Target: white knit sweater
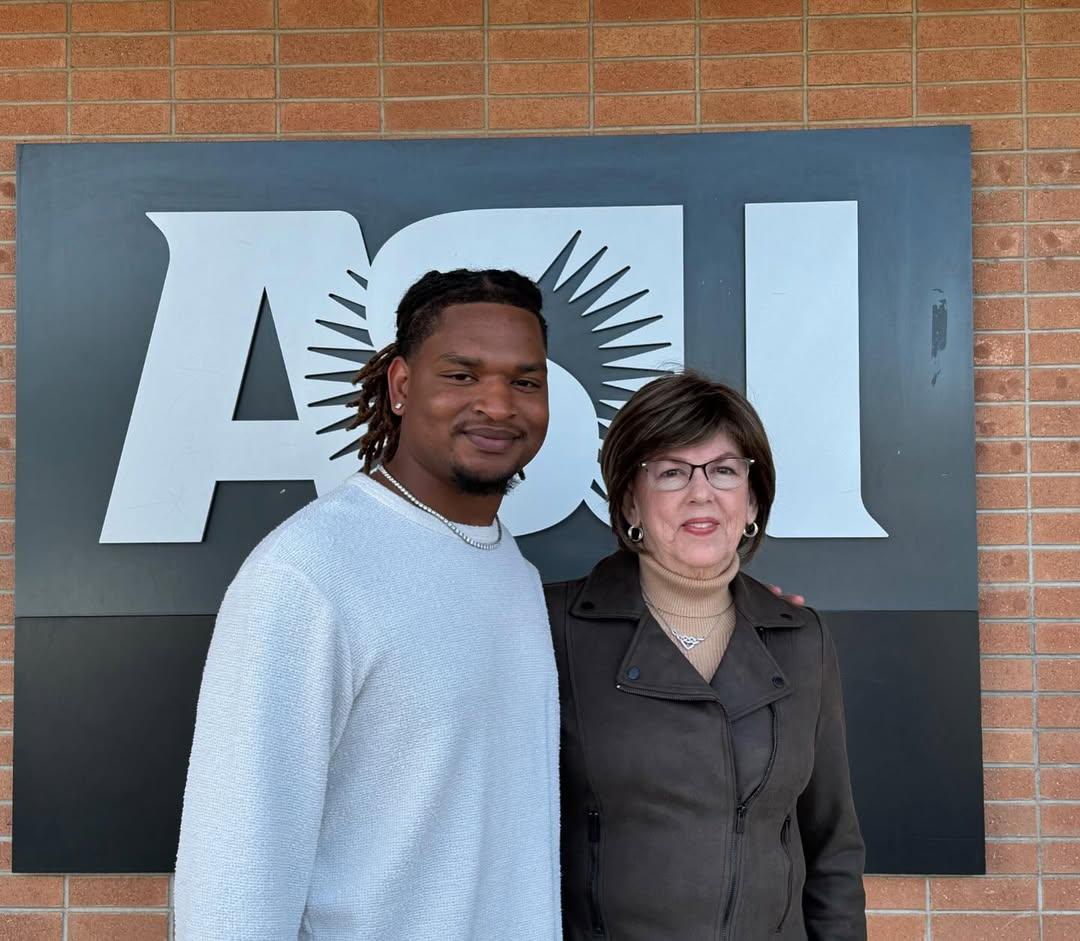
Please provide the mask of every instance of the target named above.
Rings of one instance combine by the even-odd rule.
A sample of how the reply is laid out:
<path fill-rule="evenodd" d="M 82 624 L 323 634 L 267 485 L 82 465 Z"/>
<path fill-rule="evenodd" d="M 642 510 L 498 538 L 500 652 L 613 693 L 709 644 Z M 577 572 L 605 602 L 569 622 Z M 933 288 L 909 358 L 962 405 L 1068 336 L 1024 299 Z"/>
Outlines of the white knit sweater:
<path fill-rule="evenodd" d="M 251 554 L 227 592 L 219 613 L 203 678 L 184 803 L 175 888 L 177 941 L 296 941 L 554 941 L 561 938 L 558 859 L 558 699 L 555 667 L 540 581 L 508 533 L 492 552 L 470 547 L 438 521 L 359 473 L 285 522 Z M 485 541 L 496 535 L 492 527 L 467 529 Z"/>

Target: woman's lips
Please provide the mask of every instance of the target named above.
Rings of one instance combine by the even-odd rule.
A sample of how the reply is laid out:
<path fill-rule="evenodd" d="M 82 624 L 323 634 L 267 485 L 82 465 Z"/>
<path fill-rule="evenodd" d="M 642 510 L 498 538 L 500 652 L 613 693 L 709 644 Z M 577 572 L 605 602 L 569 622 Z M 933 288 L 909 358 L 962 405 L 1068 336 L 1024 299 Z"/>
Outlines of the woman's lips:
<path fill-rule="evenodd" d="M 707 536 L 713 534 L 719 527 L 719 521 L 711 519 L 695 519 L 686 521 L 682 524 L 681 528 L 693 535 L 702 536 Z"/>

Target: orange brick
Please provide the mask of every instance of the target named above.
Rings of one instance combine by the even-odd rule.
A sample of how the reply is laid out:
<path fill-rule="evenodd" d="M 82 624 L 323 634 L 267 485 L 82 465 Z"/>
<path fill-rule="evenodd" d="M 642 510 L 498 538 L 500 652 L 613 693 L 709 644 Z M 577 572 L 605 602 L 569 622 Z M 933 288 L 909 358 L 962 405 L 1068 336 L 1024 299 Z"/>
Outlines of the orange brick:
<path fill-rule="evenodd" d="M 998 369 L 976 368 L 974 379 L 975 400 L 982 402 L 1023 401 L 1025 392 L 1024 371 L 1016 369 Z"/>
<path fill-rule="evenodd" d="M 63 68 L 66 63 L 66 40 L 61 38 L 0 38 L 0 62 L 4 63 L 6 68 Z"/>
<path fill-rule="evenodd" d="M 1043 879 L 1043 909 L 1052 911 L 1075 909 L 1080 901 L 1080 879 L 1059 877 Z M 1080 929 L 1070 935 L 1060 935 L 1060 941 L 1067 941 L 1068 938 L 1080 936 Z"/>
<path fill-rule="evenodd" d="M 62 105 L 0 105 L 0 135 L 19 136 L 60 135 L 66 131 L 66 108 Z"/>
<path fill-rule="evenodd" d="M 1041 936 L 1041 941 L 1072 941 L 1080 936 L 1080 915 L 1074 914 L 1044 914 L 1042 921 L 1043 932 Z M 1073 908 L 1078 907 L 1074 902 Z"/>
<path fill-rule="evenodd" d="M 983 754 L 985 762 L 1007 764 L 1029 764 L 1033 763 L 1034 747 L 1034 733 L 1029 730 L 983 730 Z"/>
<path fill-rule="evenodd" d="M 980 650 L 983 655 L 1017 653 L 1030 654 L 1032 645 L 1029 625 L 1025 623 L 1009 623 L 987 622 L 980 625 Z"/>
<path fill-rule="evenodd" d="M 169 30 L 168 3 L 158 0 L 151 2 L 74 2 L 71 7 L 71 28 L 73 32 L 132 32 Z"/>
<path fill-rule="evenodd" d="M 1080 763 L 1080 732 L 1073 730 L 1052 730 L 1039 733 L 1040 764 L 1073 764 Z"/>
<path fill-rule="evenodd" d="M 1021 5 L 1021 0 L 918 0 L 918 9 L 920 13 L 988 10 L 1019 9 Z"/>
<path fill-rule="evenodd" d="M 272 68 L 232 69 L 185 69 L 176 71 L 174 81 L 176 99 L 255 99 L 275 97 L 275 73 Z"/>
<path fill-rule="evenodd" d="M 1038 907 L 1038 879 L 967 876 L 962 878 L 934 878 L 930 880 L 931 909 L 937 911 L 1029 911 Z"/>
<path fill-rule="evenodd" d="M 281 130 L 286 133 L 357 133 L 378 131 L 380 122 L 378 102 L 322 103 L 288 103 L 281 105 Z M 392 109 L 388 106 L 388 116 Z"/>
<path fill-rule="evenodd" d="M 882 89 L 830 89 L 826 91 L 811 91 L 809 95 L 810 121 L 860 120 L 868 118 L 908 118 L 912 112 L 912 92 L 906 88 L 886 88 Z"/>
<path fill-rule="evenodd" d="M 525 97 L 506 99 L 492 99 L 489 104 L 489 123 L 491 128 L 501 130 L 583 128 L 589 125 L 589 102 L 587 97 Z"/>
<path fill-rule="evenodd" d="M 273 0 L 231 0 L 227 3 L 222 3 L 218 0 L 174 0 L 175 30 L 191 30 L 268 29 L 274 27 Z M 338 0 L 342 4 L 348 0 Z"/>
<path fill-rule="evenodd" d="M 72 38 L 71 45 L 72 67 L 165 67 L 169 65 L 169 38 L 165 36 L 81 36 Z"/>
<path fill-rule="evenodd" d="M 1032 452 L 1031 469 L 1036 472 L 1071 472 L 1080 471 L 1080 440 L 1070 440 L 1063 441 L 1050 441 L 1034 442 L 1031 447 Z"/>
<path fill-rule="evenodd" d="M 590 19 L 588 0 L 489 0 L 488 9 L 488 22 L 492 24 L 518 24 L 541 23 L 547 24 L 577 22 L 585 22 Z M 594 14 L 595 20 L 603 19 L 598 9 Z M 396 0 L 404 5 L 408 4 L 409 0 Z"/>
<path fill-rule="evenodd" d="M 448 100 L 388 101 L 385 106 L 386 131 L 424 131 L 481 129 L 484 124 L 484 111 L 482 98 L 465 98 Z"/>
<path fill-rule="evenodd" d="M 986 803 L 984 812 L 985 832 L 988 837 L 1023 837 L 1036 836 L 1038 828 L 1036 820 L 1035 804 L 1019 804 L 1012 802 L 1004 803 Z M 980 901 L 976 907 L 986 910 L 1017 910 L 1013 907 L 1021 904 L 1021 900 L 1008 888 L 997 889 L 987 886 L 978 892 Z M 956 904 L 960 899 L 953 899 L 937 907 L 946 910 L 956 910 Z M 1033 908 L 1036 906 L 1024 904 L 1024 908 Z"/>
<path fill-rule="evenodd" d="M 1074 618 L 1080 615 L 1080 587 L 1049 586 L 1036 588 L 1035 595 L 1035 613 L 1037 617 L 1056 618 Z M 1055 663 L 1055 669 L 1059 671 L 1065 668 L 1060 663 Z M 1069 688 L 1080 688 L 1080 683 L 1075 683 Z M 1055 670 L 1048 670 L 1049 675 L 1056 675 Z"/>
<path fill-rule="evenodd" d="M 1000 767 L 1002 768 L 987 768 L 984 772 L 984 792 L 987 799 L 1007 800 L 1012 799 L 1033 799 L 1035 795 L 1034 769 Z"/>
<path fill-rule="evenodd" d="M 1080 800 L 1080 768 L 1046 768 L 1040 770 L 1040 794 L 1044 799 L 1071 800 Z"/>
<path fill-rule="evenodd" d="M 280 35 L 280 52 L 282 65 L 372 63 L 378 59 L 378 39 L 376 34 L 360 32 L 340 33 L 319 32 L 315 33 L 284 33 Z"/>
<path fill-rule="evenodd" d="M 981 662 L 982 689 L 990 691 L 1029 691 L 1033 689 L 1033 676 L 1032 663 L 1029 658 L 984 658 Z M 1023 725 L 1031 727 L 1031 711 L 1029 702 L 1027 720 Z"/>
<path fill-rule="evenodd" d="M 1029 338 L 1030 355 L 1032 364 L 1071 364 L 1080 362 L 1080 335 L 1068 332 L 1043 331 L 1031 334 Z M 1040 263 L 1048 267 L 1055 265 L 1063 266 L 1067 263 L 1059 259 Z M 1077 265 L 1073 265 L 1066 274 L 1080 274 Z M 1031 267 L 1038 263 L 1029 263 L 1029 284 L 1032 279 Z M 1062 276 L 1063 282 L 1066 276 Z"/>
<path fill-rule="evenodd" d="M 1040 728 L 1051 728 L 1072 729 L 1080 725 L 1080 696 L 1074 695 L 1044 695 L 1038 697 L 1038 723 Z"/>
<path fill-rule="evenodd" d="M 1021 158 L 1017 156 L 1007 156 L 991 154 L 973 156 L 972 161 L 973 182 L 976 186 L 991 185 L 1022 185 L 1024 181 L 1024 166 Z"/>
<path fill-rule="evenodd" d="M 1027 192 L 1027 202 L 1028 218 L 1032 221 L 1051 221 L 1080 220 L 1080 188 L 1074 189 L 1046 189 L 1040 190 L 1032 189 Z"/>
<path fill-rule="evenodd" d="M 1026 16 L 1025 38 L 1028 43 L 1046 43 L 1055 44 L 1080 42 L 1080 13 L 1031 13 Z"/>
<path fill-rule="evenodd" d="M 867 910 L 916 909 L 926 907 L 926 882 L 925 878 L 866 875 L 864 879 L 864 887 L 866 895 L 866 906 Z"/>
<path fill-rule="evenodd" d="M 167 917 L 164 913 L 93 913 L 73 912 L 68 915 L 68 941 L 167 941 L 168 930 Z"/>
<path fill-rule="evenodd" d="M 200 103 L 180 104 L 176 105 L 176 134 L 220 134 L 243 135 L 274 132 L 276 125 L 273 103 Z"/>
<path fill-rule="evenodd" d="M 389 31 L 384 34 L 383 58 L 387 62 L 428 62 L 481 61 L 484 56 L 484 33 L 480 30 L 457 30 Z M 493 31 L 490 35 L 491 48 L 496 46 L 498 37 L 504 34 Z M 581 54 L 587 56 L 587 40 Z M 584 31 L 580 31 L 583 38 L 588 39 Z"/>
<path fill-rule="evenodd" d="M 593 0 L 593 15 L 597 21 L 659 20 L 690 19 L 695 16 L 695 0 Z"/>
<path fill-rule="evenodd" d="M 877 941 L 923 941 L 926 935 L 926 919 L 924 915 L 870 913 L 867 917 L 868 937 Z"/>
<path fill-rule="evenodd" d="M 1028 262 L 1029 290 L 1043 292 L 1080 291 L 1080 262 L 1070 259 L 1049 259 Z M 1079 357 L 1071 357 L 1070 362 L 1076 362 Z M 1061 360 L 1050 360 L 1047 362 L 1057 362 Z M 1050 342 L 1044 337 L 1043 342 Z"/>
<path fill-rule="evenodd" d="M 1014 550 L 979 550 L 979 579 L 981 583 L 1023 582 L 1028 580 L 1028 561 L 1026 552 Z"/>
<path fill-rule="evenodd" d="M 451 65 L 407 65 L 386 67 L 383 71 L 384 90 L 386 95 L 398 97 L 465 95 L 482 93 L 484 85 L 483 68 L 478 64 L 455 64 Z"/>
<path fill-rule="evenodd" d="M 0 875 L 0 908 L 43 908 L 62 907 L 64 903 L 63 877 L 28 875 Z"/>
<path fill-rule="evenodd" d="M 701 55 L 789 52 L 801 52 L 803 43 L 801 22 L 791 21 L 763 21 L 704 25 L 700 28 L 701 40 Z"/>
<path fill-rule="evenodd" d="M 981 617 L 1011 619 L 1026 617 L 1030 615 L 1030 603 L 1029 594 L 1026 588 L 981 588 L 979 590 L 979 612 Z"/>
<path fill-rule="evenodd" d="M 1036 401 L 1068 401 L 1073 400 L 1080 401 L 1080 369 L 1036 369 L 1031 372 L 1031 400 Z"/>
<path fill-rule="evenodd" d="M 669 94 L 665 95 L 645 95 L 599 96 L 595 97 L 594 114 L 595 124 L 600 127 L 636 126 L 664 126 L 693 124 L 695 119 L 694 95 L 684 94 Z M 703 101 L 703 120 L 708 120 L 704 117 L 705 106 Z"/>
<path fill-rule="evenodd" d="M 0 913 L 0 937 L 14 941 L 60 941 L 63 936 L 63 913 Z M 10 844 L 0 844 L 8 848 L 6 853 L 10 854 Z"/>
<path fill-rule="evenodd" d="M 1028 123 L 1028 146 L 1034 148 L 1073 148 L 1080 144 L 1080 118 L 1072 117 L 1031 117 Z"/>
<path fill-rule="evenodd" d="M 979 298 L 974 301 L 974 322 L 976 331 L 1011 329 L 1022 329 L 1024 325 L 1024 298 L 1015 298 L 1000 297 L 996 298 Z"/>
<path fill-rule="evenodd" d="M 1038 845 L 1033 842 L 992 841 L 986 844 L 986 860 L 987 872 L 993 874 L 1016 873 L 1035 873 L 1038 869 L 1037 855 Z"/>
<path fill-rule="evenodd" d="M 1080 624 L 1072 623 L 1048 623 L 1036 625 L 1036 648 L 1039 653 L 1075 653 L 1080 654 Z"/>
<path fill-rule="evenodd" d="M 594 88 L 597 93 L 612 92 L 666 91 L 678 91 L 693 90 L 695 86 L 694 63 L 689 59 L 679 60 L 668 59 L 664 60 L 633 60 L 596 63 L 594 67 Z"/>
<path fill-rule="evenodd" d="M 925 49 L 940 47 L 987 46 L 1015 44 L 1020 42 L 1020 16 L 1015 14 L 993 15 L 921 16 L 918 22 L 918 48 Z"/>
<path fill-rule="evenodd" d="M 1029 81 L 1027 88 L 1027 106 L 1029 113 L 1055 113 L 1080 111 L 1080 85 L 1073 81 Z"/>
<path fill-rule="evenodd" d="M 988 258 L 1019 257 L 1023 255 L 1024 237 L 1024 231 L 1022 226 L 977 226 L 973 232 L 973 257 Z"/>
<path fill-rule="evenodd" d="M 1073 544 L 1080 543 L 1080 513 L 1041 513 L 1033 516 L 1032 523 L 1032 544 Z"/>
<path fill-rule="evenodd" d="M 1028 695 L 983 695 L 982 700 L 982 728 L 989 729 L 1032 728 L 1032 698 Z"/>
<path fill-rule="evenodd" d="M 932 916 L 931 928 L 934 941 L 972 941 L 976 938 L 983 941 L 1039 941 L 1039 923 L 1037 915 L 1021 915 L 1009 913 L 980 915 L 968 914 L 942 914 Z"/>
<path fill-rule="evenodd" d="M 1021 89 L 1019 83 L 977 83 L 973 84 L 954 84 L 922 86 L 918 89 L 918 106 L 921 114 L 994 114 L 1019 112 L 1021 108 Z"/>
<path fill-rule="evenodd" d="M 1021 333 L 990 333 L 988 334 L 976 334 L 974 346 L 974 360 L 976 364 L 982 366 L 1005 365 L 1022 365 L 1025 360 L 1025 336 Z"/>
<path fill-rule="evenodd" d="M 1023 407 L 1017 405 L 979 404 L 975 410 L 976 435 L 980 438 L 1009 437 L 1023 436 L 1027 432 Z"/>
<path fill-rule="evenodd" d="M 72 95 L 75 100 L 111 100 L 115 101 L 166 100 L 171 97 L 168 70 L 80 70 L 72 73 Z"/>
<path fill-rule="evenodd" d="M 594 55 L 598 58 L 648 56 L 670 56 L 693 55 L 696 47 L 696 30 L 692 24 L 666 24 L 660 25 L 625 26 L 598 26 L 594 28 Z M 537 59 L 543 56 L 529 56 Z M 493 33 L 493 38 L 501 34 Z"/>
<path fill-rule="evenodd" d="M 589 93 L 589 67 L 587 62 L 560 63 L 527 63 L 495 64 L 489 67 L 488 80 L 488 94 L 560 94 Z"/>
<path fill-rule="evenodd" d="M 910 12 L 912 8 L 912 0 L 809 0 L 808 11 L 811 15 L 828 15 L 861 13 L 872 14 L 881 14 Z"/>
<path fill-rule="evenodd" d="M 280 93 L 282 98 L 357 98 L 378 96 L 379 80 L 377 67 L 371 66 L 345 67 L 289 68 L 280 70 Z"/>
<path fill-rule="evenodd" d="M 703 123 L 795 122 L 802 120 L 802 92 L 793 90 L 789 91 L 749 91 L 704 93 L 701 97 L 701 119 Z"/>
<path fill-rule="evenodd" d="M 973 152 L 1023 149 L 1024 143 L 1023 122 L 1018 118 L 977 118 L 965 122 L 971 127 L 971 144 Z"/>
<path fill-rule="evenodd" d="M 733 57 L 702 60 L 700 72 L 701 87 L 705 89 L 766 87 L 773 86 L 802 86 L 803 63 L 801 56 L 770 56 L 766 57 Z"/>
<path fill-rule="evenodd" d="M 918 81 L 923 82 L 950 82 L 954 81 L 1020 79 L 1024 75 L 1020 47 L 1012 48 L 954 49 L 919 52 L 918 57 Z"/>
<path fill-rule="evenodd" d="M 118 135 L 129 136 L 166 134 L 169 130 L 169 106 L 165 104 L 83 104 L 71 106 L 71 129 L 73 134 L 88 136 L 101 136 Z"/>
<path fill-rule="evenodd" d="M 243 34 L 232 33 L 220 35 L 183 35 L 174 37 L 176 65 L 255 65 L 274 64 L 274 39 L 272 35 L 255 33 Z M 282 46 L 286 45 L 294 36 L 281 36 Z"/>
<path fill-rule="evenodd" d="M 1047 47 L 1032 47 L 1027 50 L 1027 70 L 1029 79 L 1048 78 L 1080 78 L 1080 46 L 1051 46 Z"/>
<path fill-rule="evenodd" d="M 67 96 L 67 76 L 65 72 L 0 72 L 0 101 L 15 102 L 49 101 L 64 100 Z"/>
<path fill-rule="evenodd" d="M 809 49 L 814 51 L 827 50 L 849 50 L 910 48 L 912 42 L 911 17 L 884 17 L 880 18 L 832 18 L 824 20 L 811 21 L 808 35 Z"/>
<path fill-rule="evenodd" d="M 1002 261 L 989 261 L 985 262 L 976 262 L 973 268 L 973 284 L 976 294 L 1019 293 L 1023 288 L 1023 268 L 1022 263 Z"/>
<path fill-rule="evenodd" d="M 906 83 L 911 82 L 911 55 L 906 52 L 870 52 L 866 53 L 839 53 L 817 54 L 809 56 L 808 79 L 810 85 L 840 85 Z"/>
<path fill-rule="evenodd" d="M 0 6 L 0 33 L 53 33 L 64 32 L 67 28 L 65 3 L 10 3 Z"/>
<path fill-rule="evenodd" d="M 280 29 L 308 28 L 319 29 L 375 27 L 379 25 L 378 0 L 336 0 L 329 4 L 321 0 L 278 0 Z M 436 9 L 454 4 L 449 0 L 440 0 L 439 4 L 431 4 Z"/>
<path fill-rule="evenodd" d="M 704 18 L 749 18 L 767 15 L 771 17 L 798 16 L 802 15 L 802 0 L 768 0 L 764 3 L 760 0 L 700 0 L 700 15 Z"/>
<path fill-rule="evenodd" d="M 1057 550 L 1053 551 L 1049 550 L 1035 553 L 1035 580 L 1040 581 L 1080 581 L 1080 552 L 1075 551 Z"/>
<path fill-rule="evenodd" d="M 70 876 L 69 881 L 69 906 L 76 907 L 138 908 L 149 907 L 165 907 L 168 903 L 168 879 L 164 877 L 142 876 Z"/>
<path fill-rule="evenodd" d="M 1031 406 L 1031 432 L 1033 436 L 1048 437 L 1080 436 L 1080 406 Z"/>

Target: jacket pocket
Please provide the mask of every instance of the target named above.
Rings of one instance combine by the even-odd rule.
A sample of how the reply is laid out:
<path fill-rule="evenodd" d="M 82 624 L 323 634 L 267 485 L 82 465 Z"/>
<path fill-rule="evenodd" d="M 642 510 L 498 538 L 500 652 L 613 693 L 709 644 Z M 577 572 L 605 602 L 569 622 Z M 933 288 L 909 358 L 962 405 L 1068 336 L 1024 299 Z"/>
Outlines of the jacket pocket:
<path fill-rule="evenodd" d="M 786 870 L 785 904 L 774 932 L 779 934 L 782 930 L 791 910 L 794 869 L 791 853 L 791 827 L 792 821 L 790 813 L 783 822 L 780 833 L 780 839 Z"/>
<path fill-rule="evenodd" d="M 591 933 L 595 936 L 604 936 L 604 925 L 601 911 L 599 879 L 600 871 L 600 853 L 601 821 L 598 811 L 588 811 L 588 858 L 586 891 Z"/>

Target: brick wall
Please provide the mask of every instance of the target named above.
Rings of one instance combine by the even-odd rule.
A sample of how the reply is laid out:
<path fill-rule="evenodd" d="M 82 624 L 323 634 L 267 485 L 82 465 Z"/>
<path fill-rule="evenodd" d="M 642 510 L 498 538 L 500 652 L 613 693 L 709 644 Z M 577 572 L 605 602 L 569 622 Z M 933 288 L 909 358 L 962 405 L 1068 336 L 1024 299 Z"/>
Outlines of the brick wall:
<path fill-rule="evenodd" d="M 354 137 L 743 129 L 961 122 L 973 125 L 977 432 L 988 876 L 977 878 L 870 878 L 867 888 L 875 939 L 1080 939 L 1080 424 L 1080 0 L 381 0 L 188 0 L 29 2 L 1 0 L 0 28 L 0 625 L 12 623 L 14 411 L 14 143 L 21 140 Z M 0 731 L 0 937 L 16 941 L 166 938 L 171 890 L 165 877 L 14 876 L 10 870 L 11 734 Z M 12 728 L 13 631 L 0 626 L 0 730 Z"/>

